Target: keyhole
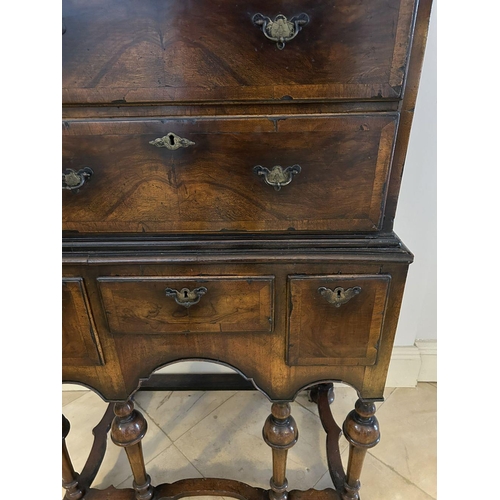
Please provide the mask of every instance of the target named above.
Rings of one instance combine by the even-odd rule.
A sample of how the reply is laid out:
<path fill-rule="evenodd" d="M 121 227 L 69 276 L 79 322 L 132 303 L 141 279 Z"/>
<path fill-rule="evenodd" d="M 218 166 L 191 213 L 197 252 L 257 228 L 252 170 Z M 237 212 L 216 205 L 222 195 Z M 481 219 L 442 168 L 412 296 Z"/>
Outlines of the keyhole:
<path fill-rule="evenodd" d="M 337 290 L 337 297 L 340 298 L 341 296 L 341 291 L 339 290 Z"/>
<path fill-rule="evenodd" d="M 170 143 L 173 147 L 175 144 L 175 143 L 173 134 L 169 134 L 168 136 L 169 138 Z"/>
<path fill-rule="evenodd" d="M 188 298 L 188 291 L 185 290 L 184 293 L 184 298 Z"/>

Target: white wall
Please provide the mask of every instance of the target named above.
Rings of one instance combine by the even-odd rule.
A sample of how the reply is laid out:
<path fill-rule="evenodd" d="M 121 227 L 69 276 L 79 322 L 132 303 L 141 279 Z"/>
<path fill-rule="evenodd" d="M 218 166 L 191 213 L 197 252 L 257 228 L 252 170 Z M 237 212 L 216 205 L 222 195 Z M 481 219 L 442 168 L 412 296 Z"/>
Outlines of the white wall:
<path fill-rule="evenodd" d="M 415 255 L 415 261 L 410 267 L 395 343 L 399 346 L 412 345 L 416 339 L 437 339 L 437 267 L 436 263 L 437 243 L 437 225 L 436 221 L 437 203 L 437 146 L 436 142 L 437 128 L 437 77 L 436 73 L 437 59 L 437 40 L 436 9 L 433 8 L 415 112 L 395 222 L 394 230 Z"/>

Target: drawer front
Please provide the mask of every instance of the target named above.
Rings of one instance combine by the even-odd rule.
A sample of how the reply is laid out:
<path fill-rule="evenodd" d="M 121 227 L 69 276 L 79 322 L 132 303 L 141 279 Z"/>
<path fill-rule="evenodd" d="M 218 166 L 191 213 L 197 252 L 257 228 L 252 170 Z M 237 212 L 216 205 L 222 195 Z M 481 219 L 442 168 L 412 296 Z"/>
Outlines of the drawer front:
<path fill-rule="evenodd" d="M 223 277 L 194 278 L 174 277 L 99 277 L 98 282 L 109 327 L 111 334 L 144 334 L 199 333 L 271 332 L 273 328 L 273 311 L 274 307 L 273 288 L 273 277 Z"/>
<path fill-rule="evenodd" d="M 62 324 L 62 357 L 63 365 L 86 366 L 97 366 L 103 364 L 102 353 L 84 285 L 83 279 L 79 277 L 69 278 L 63 278 L 62 285 L 62 305 L 63 309 Z"/>
<path fill-rule="evenodd" d="M 63 167 L 66 174 L 79 175 L 84 183 L 73 183 L 79 188 L 63 191 L 63 229 L 85 233 L 114 232 L 136 233 L 246 231 L 377 231 L 381 226 L 398 116 L 397 112 L 388 114 L 336 115 L 310 118 L 298 117 L 230 119 L 97 121 L 93 122 L 73 121 L 63 123 Z M 92 174 L 85 178 L 85 170 L 91 169 Z"/>
<path fill-rule="evenodd" d="M 347 275 L 343 276 L 293 276 L 289 278 L 289 292 L 291 299 L 289 321 L 288 364 L 293 366 L 308 365 L 372 365 L 376 363 L 379 342 L 383 325 L 391 276 Z"/>
<path fill-rule="evenodd" d="M 284 99 L 399 99 L 406 68 L 415 0 L 285 0 L 270 2 L 259 0 L 208 2 L 204 0 L 141 0 L 63 0 L 63 103 L 107 103 L 277 100 Z M 281 36 L 288 40 L 282 48 L 272 39 Z"/>

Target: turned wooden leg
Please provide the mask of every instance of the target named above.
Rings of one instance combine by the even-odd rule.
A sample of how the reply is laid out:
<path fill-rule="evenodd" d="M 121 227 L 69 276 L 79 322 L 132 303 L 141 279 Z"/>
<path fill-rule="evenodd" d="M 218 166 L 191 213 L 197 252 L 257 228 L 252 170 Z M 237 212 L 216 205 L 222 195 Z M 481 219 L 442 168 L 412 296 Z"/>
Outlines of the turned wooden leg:
<path fill-rule="evenodd" d="M 349 457 L 346 476 L 346 481 L 344 485 L 343 500 L 359 500 L 360 478 L 363 463 L 367 450 L 380 442 L 380 434 L 378 422 L 374 415 L 376 410 L 375 404 L 371 402 L 363 402 L 359 398 L 355 405 L 355 409 L 348 414 L 343 426 L 343 431 L 346 438 L 350 442 Z"/>
<path fill-rule="evenodd" d="M 267 419 L 264 425 L 263 432 L 263 437 L 266 443 L 272 448 L 273 460 L 273 474 L 270 483 L 271 489 L 269 493 L 270 500 L 286 500 L 288 495 L 287 490 L 288 485 L 286 477 L 286 469 L 287 451 L 297 442 L 298 436 L 298 430 L 294 419 L 290 414 L 290 405 L 287 403 L 273 403 L 271 410 L 271 414 Z"/>
<path fill-rule="evenodd" d="M 151 478 L 146 473 L 141 441 L 145 435 L 147 430 L 147 423 L 141 413 L 134 409 L 133 402 L 130 400 L 124 403 L 115 403 L 114 411 L 115 415 L 111 428 L 111 439 L 117 445 L 125 448 L 134 478 L 133 487 L 136 493 L 136 500 L 152 500 L 155 491 L 151 485 Z"/>
<path fill-rule="evenodd" d="M 65 439 L 69 433 L 70 427 L 69 421 L 62 414 L 62 485 L 66 490 L 65 499 L 70 500 L 79 500 L 83 498 L 83 492 L 78 482 L 78 476 L 74 470 L 66 445 Z"/>

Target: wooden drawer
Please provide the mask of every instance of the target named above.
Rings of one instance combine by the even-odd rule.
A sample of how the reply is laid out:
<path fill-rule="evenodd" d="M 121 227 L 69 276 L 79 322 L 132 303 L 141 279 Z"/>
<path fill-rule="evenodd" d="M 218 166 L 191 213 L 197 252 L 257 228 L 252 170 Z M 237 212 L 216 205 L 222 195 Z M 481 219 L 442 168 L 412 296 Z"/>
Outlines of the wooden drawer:
<path fill-rule="evenodd" d="M 273 288 L 273 277 L 237 277 L 226 276 L 222 277 L 99 277 L 98 281 L 110 332 L 114 334 L 150 334 L 195 333 L 271 332 L 273 328 L 273 311 L 274 307 Z"/>
<path fill-rule="evenodd" d="M 208 2 L 204 0 L 141 0 L 63 0 L 63 103 L 110 103 L 119 104 L 147 102 L 242 101 L 293 99 L 400 99 L 406 67 L 415 0 L 283 0 L 270 2 L 258 0 Z M 309 21 L 282 50 L 264 35 L 263 28 L 252 21 L 257 13 L 276 23 L 273 29 L 268 23 L 269 32 L 280 24 L 279 14 L 282 25 L 303 14 L 308 15 Z"/>
<path fill-rule="evenodd" d="M 96 330 L 83 280 L 81 277 L 64 277 L 62 283 L 62 307 L 64 312 L 62 318 L 62 357 L 63 365 L 86 366 L 97 366 L 103 364 L 101 349 L 98 339 Z"/>
<path fill-rule="evenodd" d="M 373 232 L 379 230 L 382 222 L 395 135 L 399 115 L 395 113 L 305 117 L 200 119 L 77 121 L 63 122 L 63 166 L 66 172 L 81 172 L 86 168 L 92 169 L 90 180 L 77 190 L 63 192 L 63 229 L 85 233 L 115 232 L 142 233 L 244 231 L 336 231 Z M 276 165 L 285 169 L 296 165 L 301 169 L 290 176 L 291 182 L 280 187 L 267 184 L 264 175 L 256 174 L 255 167 L 260 166 L 269 169 L 268 182 L 277 183 L 272 178 Z M 150 143 L 164 136 L 168 147 L 172 141 L 176 148 L 179 137 L 190 142 L 176 149 L 154 146 Z"/>
<path fill-rule="evenodd" d="M 293 366 L 302 365 L 372 365 L 376 363 L 379 344 L 382 331 L 390 282 L 390 275 L 344 275 L 342 276 L 291 276 L 288 281 L 290 300 L 288 355 L 288 364 Z"/>

